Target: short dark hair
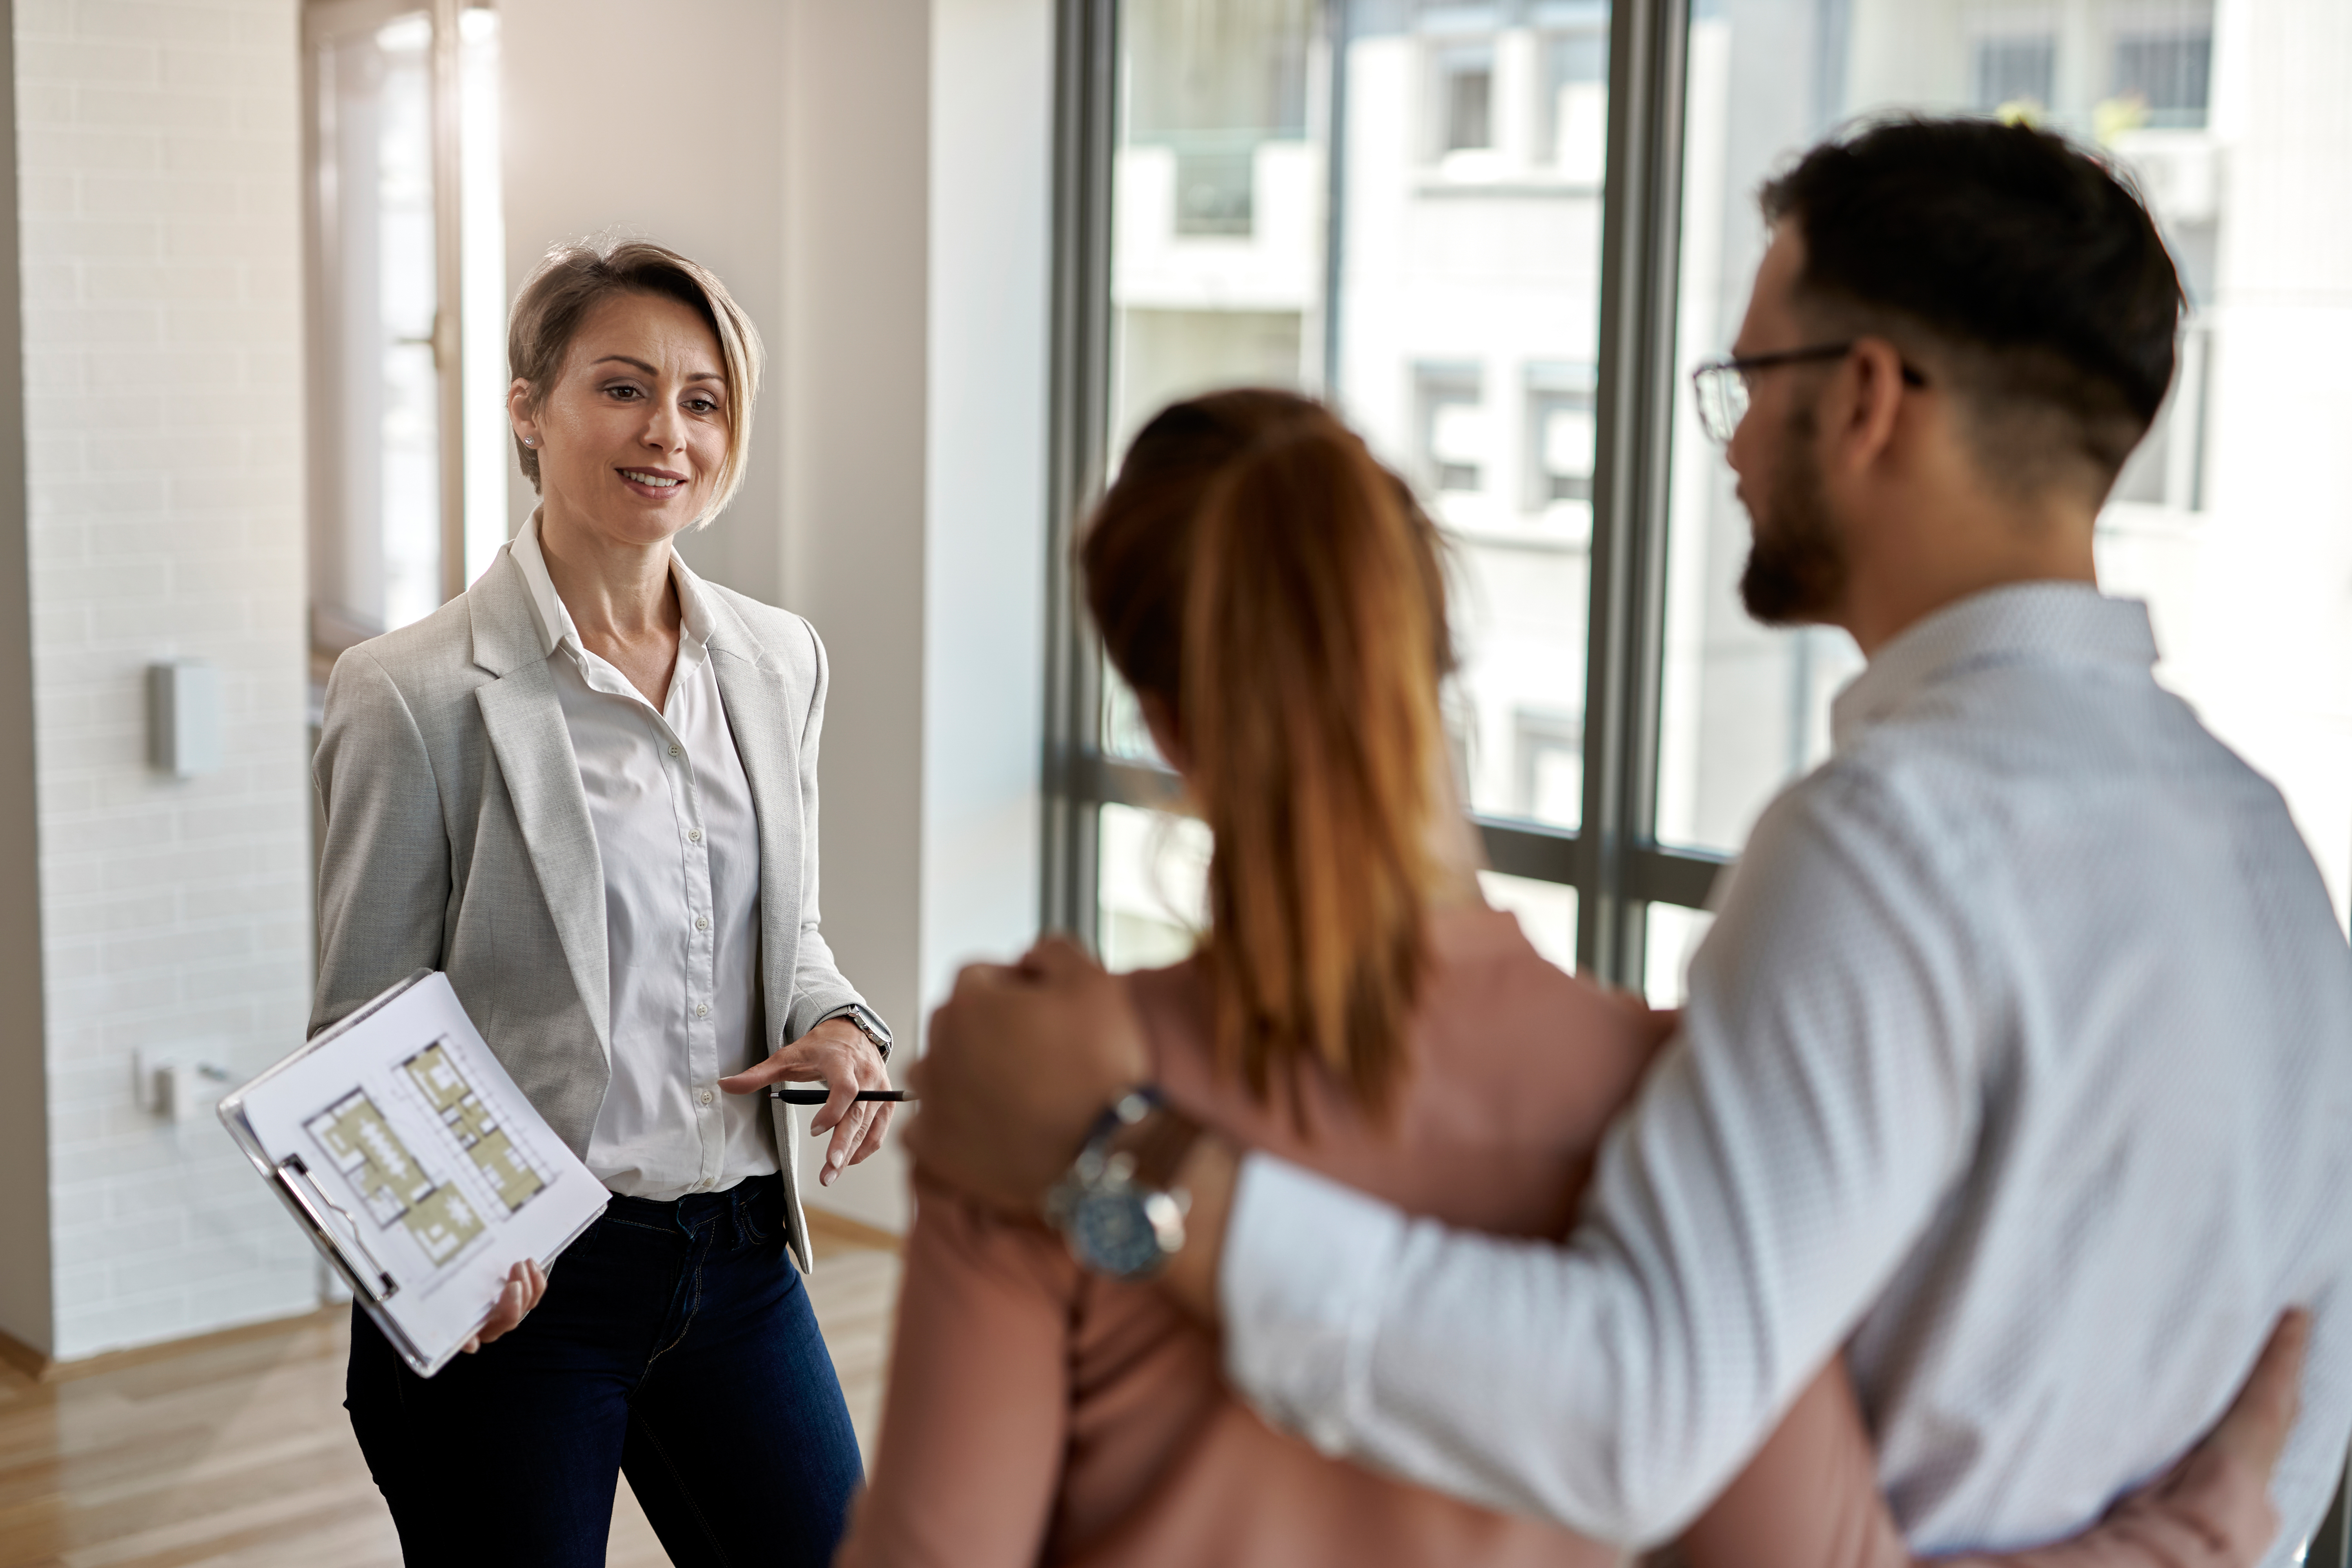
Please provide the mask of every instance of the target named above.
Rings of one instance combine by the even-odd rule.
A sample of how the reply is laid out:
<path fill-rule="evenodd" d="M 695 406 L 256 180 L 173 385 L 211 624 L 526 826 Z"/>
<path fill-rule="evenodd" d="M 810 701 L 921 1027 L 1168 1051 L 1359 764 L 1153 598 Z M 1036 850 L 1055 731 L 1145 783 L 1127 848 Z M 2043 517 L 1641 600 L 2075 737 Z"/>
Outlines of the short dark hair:
<path fill-rule="evenodd" d="M 1859 330 L 1926 332 L 1950 363 L 1945 372 L 2006 458 L 2090 458 L 2105 489 L 2155 418 L 2175 372 L 2175 342 L 2183 299 L 2177 271 L 2142 201 L 2105 163 L 2047 130 L 1986 120 L 1905 117 L 1871 121 L 1811 150 L 1793 169 L 1765 184 L 1759 198 L 1768 222 L 1792 225 L 1805 246 L 1798 297 Z"/>

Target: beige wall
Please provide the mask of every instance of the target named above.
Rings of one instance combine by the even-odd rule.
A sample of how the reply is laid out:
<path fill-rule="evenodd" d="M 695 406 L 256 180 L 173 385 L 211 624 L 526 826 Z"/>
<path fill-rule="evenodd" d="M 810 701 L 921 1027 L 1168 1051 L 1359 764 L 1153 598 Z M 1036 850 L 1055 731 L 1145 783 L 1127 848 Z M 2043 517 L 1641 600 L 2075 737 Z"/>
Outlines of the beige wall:
<path fill-rule="evenodd" d="M 822 763 L 824 928 L 845 971 L 889 1020 L 910 1058 L 922 1024 L 920 926 L 926 868 L 920 816 L 925 768 L 946 763 L 925 753 L 923 663 L 929 639 L 924 579 L 929 10 L 924 0 L 797 0 L 790 5 L 782 95 L 785 104 L 783 328 L 784 602 L 815 624 L 832 656 L 832 680 Z M 827 1193 L 824 1205 L 889 1229 L 902 1227 L 908 1209 L 896 1143 Z"/>
<path fill-rule="evenodd" d="M 676 136 L 637 115 L 610 116 L 611 90 L 647 46 L 640 8 L 622 0 L 502 0 L 508 100 L 507 222 L 514 282 L 549 238 L 619 224 L 661 237 L 717 267 L 758 321 L 772 352 L 749 485 L 729 515 L 687 548 L 698 569 L 808 616 L 827 643 L 833 671 L 821 771 L 824 925 L 841 963 L 911 1048 L 961 959 L 1015 952 L 1035 934 L 1041 748 L 1052 20 L 1051 0 L 683 0 L 662 10 L 661 47 L 710 64 L 698 100 L 719 105 Z M 893 1148 L 823 1196 L 824 1205 L 888 1227 L 907 1219 L 904 1167 Z"/>
<path fill-rule="evenodd" d="M 510 291 L 551 244 L 614 228 L 671 246 L 713 268 L 761 330 L 773 362 L 781 348 L 782 93 L 778 90 L 788 6 L 774 0 L 669 0 L 651 9 L 638 0 L 500 0 L 505 215 Z M 685 546 L 691 563 L 725 584 L 772 603 L 781 597 L 779 401 L 772 378 L 761 401 L 746 485 L 728 513 Z M 691 91 L 647 89 L 645 67 L 653 58 L 691 62 Z M 516 479 L 517 524 L 530 509 L 530 490 Z"/>

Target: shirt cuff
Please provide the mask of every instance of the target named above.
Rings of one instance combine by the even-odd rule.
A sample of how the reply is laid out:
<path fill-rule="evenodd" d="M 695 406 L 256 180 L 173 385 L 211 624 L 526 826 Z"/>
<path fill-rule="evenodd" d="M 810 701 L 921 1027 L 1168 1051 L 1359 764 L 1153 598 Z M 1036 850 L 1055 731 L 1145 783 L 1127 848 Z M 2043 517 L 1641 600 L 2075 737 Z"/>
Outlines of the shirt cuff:
<path fill-rule="evenodd" d="M 1252 1152 L 1243 1161 L 1227 1226 L 1219 1284 L 1226 1370 L 1230 1381 L 1267 1421 L 1300 1434 L 1328 1456 L 1348 1455 L 1369 1405 L 1370 1361 L 1380 1314 L 1405 1236 L 1405 1219 L 1396 1209 L 1274 1156 Z"/>

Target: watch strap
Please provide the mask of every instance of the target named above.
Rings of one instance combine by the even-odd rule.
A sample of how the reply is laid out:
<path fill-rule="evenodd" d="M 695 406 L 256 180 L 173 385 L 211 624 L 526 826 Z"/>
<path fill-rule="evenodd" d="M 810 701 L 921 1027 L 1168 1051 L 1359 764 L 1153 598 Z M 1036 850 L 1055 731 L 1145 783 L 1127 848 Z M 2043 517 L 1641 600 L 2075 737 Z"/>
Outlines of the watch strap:
<path fill-rule="evenodd" d="M 1093 1271 L 1131 1279 L 1150 1279 L 1184 1243 L 1183 1215 L 1189 1208 L 1189 1194 L 1172 1183 L 1202 1128 L 1174 1107 L 1156 1087 L 1145 1085 L 1124 1093 L 1100 1113 L 1068 1172 L 1046 1196 L 1045 1216 L 1064 1236 L 1078 1263 Z M 1151 1238 L 1141 1252 L 1133 1247 L 1146 1235 Z"/>
<path fill-rule="evenodd" d="M 1130 1179 L 1142 1187 L 1171 1192 L 1185 1159 L 1202 1132 L 1202 1125 L 1177 1109 L 1162 1096 L 1155 1095 L 1152 1108 L 1140 1121 L 1123 1125 L 1110 1135 L 1109 1147 L 1114 1153 L 1125 1153 L 1133 1159 Z"/>
<path fill-rule="evenodd" d="M 862 1004 L 853 1003 L 827 1014 L 819 1022 L 839 1019 L 851 1023 L 876 1048 L 878 1054 L 887 1061 L 891 1052 L 892 1037 L 887 1026 L 872 1010 Z"/>

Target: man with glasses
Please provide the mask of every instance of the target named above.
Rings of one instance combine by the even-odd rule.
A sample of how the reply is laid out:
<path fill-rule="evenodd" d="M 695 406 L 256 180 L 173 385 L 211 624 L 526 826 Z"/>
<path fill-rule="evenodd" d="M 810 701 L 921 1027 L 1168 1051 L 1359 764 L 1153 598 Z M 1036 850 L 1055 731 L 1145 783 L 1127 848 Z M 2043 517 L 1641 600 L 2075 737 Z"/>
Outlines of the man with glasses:
<path fill-rule="evenodd" d="M 2010 1548 L 2069 1533 L 2176 1457 L 2223 1407 L 2284 1308 L 2315 1311 L 2302 1415 L 2273 1489 L 2284 1526 L 2269 1560 L 2286 1563 L 2329 1502 L 2351 1430 L 2352 954 L 2283 800 L 2157 683 L 2147 611 L 2095 588 L 2094 520 L 2168 390 L 2181 300 L 2175 271 L 2143 206 L 2100 163 L 2048 132 L 1981 121 L 1892 121 L 1819 148 L 1762 193 L 1772 236 L 1732 358 L 1697 373 L 1706 426 L 1726 447 L 1754 529 L 1742 599 L 1766 623 L 1843 626 L 1871 661 L 1835 703 L 1833 755 L 1760 818 L 1694 965 L 1680 1028 L 1605 1149 L 1580 1224 L 1560 1247 L 1505 1242 L 1418 1221 L 1276 1160 L 1196 1140 L 1172 1182 L 1192 1203 L 1180 1237 L 1160 1226 L 1168 1286 L 1223 1325 L 1228 1374 L 1264 1413 L 1326 1448 L 1474 1500 L 1636 1544 L 1669 1536 L 1723 1486 L 1827 1357 L 1845 1355 L 1875 1439 L 1885 1493 L 1916 1549 Z M 935 1024 L 915 1152 L 940 1177 L 1007 1205 L 1032 1205 L 1147 1058 L 1116 991 L 1066 949 L 1045 947 L 1021 970 L 971 970 Z"/>

